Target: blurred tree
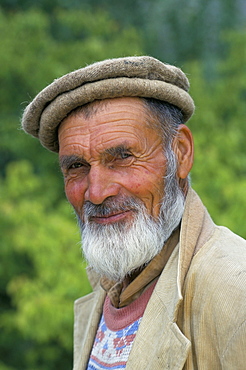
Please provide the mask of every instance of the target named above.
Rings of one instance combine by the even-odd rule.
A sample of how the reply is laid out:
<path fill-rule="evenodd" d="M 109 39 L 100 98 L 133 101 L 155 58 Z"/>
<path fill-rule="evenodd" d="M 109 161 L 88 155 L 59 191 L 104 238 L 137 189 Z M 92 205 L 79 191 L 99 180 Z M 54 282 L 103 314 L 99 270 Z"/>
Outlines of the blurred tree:
<path fill-rule="evenodd" d="M 147 0 L 142 2 L 143 6 L 138 8 L 143 12 L 142 18 L 145 25 L 143 29 L 143 36 L 146 40 L 146 45 L 148 53 L 168 62 L 176 64 L 180 66 L 185 62 L 189 60 L 201 60 L 209 64 L 209 69 L 211 70 L 215 61 L 219 59 L 224 48 L 224 44 L 220 34 L 227 29 L 242 29 L 245 24 L 246 9 L 245 4 L 240 0 L 216 0 L 198 1 L 190 0 L 186 1 L 174 0 L 168 0 L 164 1 L 160 0 Z M 139 0 L 140 5 L 142 0 Z"/>
<path fill-rule="evenodd" d="M 215 60 L 219 58 L 221 53 L 224 49 L 224 44 L 220 36 L 223 31 L 229 29 L 240 30 L 245 25 L 246 9 L 246 5 L 244 1 L 240 0 L 214 0 L 200 1 L 188 0 L 184 1 L 176 0 L 123 0 L 103 0 L 83 0 L 83 3 L 79 0 L 55 0 L 51 2 L 47 0 L 2 0 L 2 5 L 6 10 L 11 11 L 20 9 L 25 10 L 33 7 L 37 7 L 50 14 L 55 13 L 57 8 L 70 9 L 79 9 L 85 12 L 88 10 L 95 12 L 102 11 L 107 11 L 118 24 L 121 28 L 132 26 L 136 27 L 141 34 L 144 40 L 145 48 L 146 53 L 161 59 L 166 62 L 180 65 L 186 61 L 195 59 L 204 60 L 209 64 L 209 68 L 211 69 Z"/>
<path fill-rule="evenodd" d="M 237 33 L 231 32 L 224 35 L 224 39 L 227 43 L 229 54 L 216 65 L 216 76 L 208 80 L 204 78 L 204 72 L 199 63 L 193 63 L 186 66 L 191 82 L 191 93 L 194 97 L 197 106 L 195 115 L 190 122 L 190 126 L 195 137 L 196 148 L 195 155 L 195 163 L 192 173 L 193 185 L 203 199 L 214 219 L 218 223 L 227 226 L 246 239 L 245 221 L 246 197 L 246 155 L 245 146 L 246 128 L 245 124 L 246 108 L 245 102 L 246 92 L 246 32 Z"/>
<path fill-rule="evenodd" d="M 49 198 L 49 188 L 45 189 L 38 176 L 34 175 L 30 162 L 20 161 L 11 163 L 7 167 L 5 180 L 1 179 L 0 190 L 0 209 L 1 243 L 0 258 L 1 262 L 0 273 L 0 286 L 1 308 L 0 325 L 1 335 L 0 339 L 1 361 L 16 369 L 71 369 L 72 355 L 73 300 L 90 291 L 80 253 L 79 242 L 79 233 L 76 227 L 76 223 L 71 216 L 71 209 L 62 201 L 55 210 L 51 210 Z"/>

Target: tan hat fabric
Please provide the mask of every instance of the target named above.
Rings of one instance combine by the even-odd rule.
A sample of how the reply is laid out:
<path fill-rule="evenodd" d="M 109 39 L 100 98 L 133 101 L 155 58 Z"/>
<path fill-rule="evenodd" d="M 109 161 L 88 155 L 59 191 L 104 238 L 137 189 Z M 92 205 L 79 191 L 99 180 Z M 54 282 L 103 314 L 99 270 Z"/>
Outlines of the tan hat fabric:
<path fill-rule="evenodd" d="M 95 63 L 67 74 L 56 80 L 40 92 L 26 108 L 23 114 L 22 121 L 22 126 L 25 131 L 33 136 L 38 138 L 43 146 L 52 151 L 59 152 L 59 146 L 57 134 L 59 124 L 71 111 L 78 107 L 95 100 L 128 96 L 137 97 L 153 98 L 168 102 L 180 108 L 183 113 L 185 122 L 190 118 L 194 111 L 194 103 L 188 92 L 189 88 L 189 81 L 183 72 L 178 68 L 161 62 L 153 57 L 145 56 L 139 57 L 130 57 L 111 59 Z"/>

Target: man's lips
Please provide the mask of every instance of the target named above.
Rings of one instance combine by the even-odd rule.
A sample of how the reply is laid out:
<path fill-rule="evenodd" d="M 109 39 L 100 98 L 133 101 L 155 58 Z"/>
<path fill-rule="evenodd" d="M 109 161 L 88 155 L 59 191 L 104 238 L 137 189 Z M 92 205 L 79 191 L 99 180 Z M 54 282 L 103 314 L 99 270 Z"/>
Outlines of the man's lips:
<path fill-rule="evenodd" d="M 106 215 L 101 216 L 99 215 L 90 217 L 90 221 L 93 222 L 100 224 L 108 224 L 117 222 L 121 221 L 130 215 L 131 212 L 132 214 L 132 210 L 127 210 L 125 211 L 118 211 L 120 212 L 110 214 L 105 216 Z"/>

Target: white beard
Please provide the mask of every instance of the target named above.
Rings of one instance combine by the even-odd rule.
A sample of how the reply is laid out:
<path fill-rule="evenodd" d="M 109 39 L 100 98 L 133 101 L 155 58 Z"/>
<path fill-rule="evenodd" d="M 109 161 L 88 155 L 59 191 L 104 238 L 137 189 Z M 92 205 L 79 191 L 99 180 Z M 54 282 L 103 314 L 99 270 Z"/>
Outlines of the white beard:
<path fill-rule="evenodd" d="M 183 214 L 184 206 L 184 195 L 180 189 L 175 176 L 166 176 L 165 196 L 160 209 L 160 214 L 157 220 L 148 214 L 144 205 L 134 198 L 109 198 L 99 205 L 95 205 L 90 202 L 86 202 L 83 209 L 83 223 L 78 215 L 78 221 L 81 229 L 83 253 L 88 264 L 98 273 L 114 281 L 121 281 L 135 270 L 145 265 L 157 255 L 161 250 L 165 242 L 180 223 Z M 102 225 L 90 221 L 90 216 L 102 215 L 106 215 L 118 210 L 123 211 L 133 209 L 136 213 L 132 222 L 119 222 L 114 224 Z"/>

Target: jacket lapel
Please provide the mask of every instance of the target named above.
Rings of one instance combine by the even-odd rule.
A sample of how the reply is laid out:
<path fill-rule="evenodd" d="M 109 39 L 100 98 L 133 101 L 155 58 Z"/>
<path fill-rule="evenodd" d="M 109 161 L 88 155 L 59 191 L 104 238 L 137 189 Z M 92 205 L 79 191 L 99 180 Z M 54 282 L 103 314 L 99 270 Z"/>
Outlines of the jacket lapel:
<path fill-rule="evenodd" d="M 75 320 L 74 329 L 74 370 L 82 370 L 86 369 L 91 350 L 93 345 L 99 322 L 102 314 L 102 308 L 105 298 L 105 292 L 98 286 L 96 290 L 92 293 L 86 296 L 79 299 L 75 302 L 74 311 Z"/>
<path fill-rule="evenodd" d="M 174 315 L 175 309 L 183 299 L 177 288 L 177 273 L 179 246 L 177 246 L 169 260 L 158 282 L 147 306 L 141 323 L 132 348 L 127 364 L 126 369 L 164 369 L 181 370 L 187 358 L 190 347 L 190 342 L 182 333 L 174 321 Z"/>

